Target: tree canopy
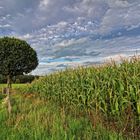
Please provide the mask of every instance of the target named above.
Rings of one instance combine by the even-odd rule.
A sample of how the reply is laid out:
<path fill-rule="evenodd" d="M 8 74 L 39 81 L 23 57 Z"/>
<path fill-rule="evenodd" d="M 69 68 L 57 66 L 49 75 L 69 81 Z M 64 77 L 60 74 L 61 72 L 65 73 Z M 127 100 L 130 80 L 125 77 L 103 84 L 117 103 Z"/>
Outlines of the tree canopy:
<path fill-rule="evenodd" d="M 13 76 L 20 75 L 25 73 L 29 73 L 30 72 L 36 68 L 38 64 L 38 60 L 37 55 L 35 51 L 26 41 L 15 38 L 11 37 L 13 38 L 7 37 L 2 37 L 4 38 L 0 38 L 0 74 L 7 76 Z"/>

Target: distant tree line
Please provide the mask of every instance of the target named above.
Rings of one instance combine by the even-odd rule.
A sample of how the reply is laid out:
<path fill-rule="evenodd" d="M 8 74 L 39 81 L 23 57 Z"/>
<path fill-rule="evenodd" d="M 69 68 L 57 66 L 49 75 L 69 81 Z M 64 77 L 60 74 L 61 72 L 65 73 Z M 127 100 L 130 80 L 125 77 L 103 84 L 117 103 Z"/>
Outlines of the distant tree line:
<path fill-rule="evenodd" d="M 17 76 L 12 77 L 12 83 L 18 83 L 16 84 L 21 83 L 31 83 L 34 79 L 38 79 L 40 77 L 36 75 L 19 75 Z M 0 83 L 7 83 L 7 77 L 5 76 L 0 75 Z"/>

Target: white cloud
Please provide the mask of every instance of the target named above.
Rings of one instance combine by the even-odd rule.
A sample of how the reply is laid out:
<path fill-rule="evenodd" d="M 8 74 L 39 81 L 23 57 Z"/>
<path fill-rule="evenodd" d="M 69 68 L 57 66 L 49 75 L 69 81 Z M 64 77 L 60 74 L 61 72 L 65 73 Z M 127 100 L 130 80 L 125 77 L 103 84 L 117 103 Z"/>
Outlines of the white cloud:
<path fill-rule="evenodd" d="M 42 10 L 46 10 L 44 9 L 48 8 L 48 3 L 49 5 L 50 0 L 41 0 L 39 6 L 39 8 Z"/>
<path fill-rule="evenodd" d="M 0 28 L 7 28 L 12 26 L 8 24 L 7 24 L 3 25 L 0 25 Z"/>
<path fill-rule="evenodd" d="M 32 34 L 31 36 L 29 33 L 24 35 L 20 38 L 22 38 L 26 40 L 32 39 Z"/>

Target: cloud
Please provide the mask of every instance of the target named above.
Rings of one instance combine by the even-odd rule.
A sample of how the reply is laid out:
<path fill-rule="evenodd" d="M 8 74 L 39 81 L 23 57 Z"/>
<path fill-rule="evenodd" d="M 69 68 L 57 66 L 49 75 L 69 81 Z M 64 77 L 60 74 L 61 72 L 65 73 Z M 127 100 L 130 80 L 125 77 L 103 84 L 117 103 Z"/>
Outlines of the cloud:
<path fill-rule="evenodd" d="M 92 64 L 97 62 L 100 63 L 110 56 L 114 56 L 116 58 L 119 54 L 128 56 L 135 53 L 137 50 L 138 54 L 140 50 L 140 2 L 139 0 L 71 0 L 70 1 L 64 0 L 9 0 L 0 1 L 0 36 L 4 36 L 6 35 L 18 37 L 23 39 L 30 43 L 33 48 L 37 51 L 40 63 L 36 73 L 46 73 L 63 68 L 76 65 L 83 65 Z M 63 60 L 62 62 L 58 62 L 58 60 Z"/>
<path fill-rule="evenodd" d="M 101 25 L 99 30 L 101 34 L 106 33 L 108 33 L 114 30 L 124 28 L 130 28 L 131 26 L 136 27 L 140 26 L 140 10 L 137 9 L 140 9 L 140 2 L 138 5 L 137 3 L 135 4 L 129 5 L 124 8 L 114 8 L 116 9 L 112 8 L 108 9 L 108 10 L 105 15 L 103 19 L 102 20 Z"/>
<path fill-rule="evenodd" d="M 63 0 L 52 0 L 54 1 L 48 0 L 23 0 L 25 1 L 19 0 L 7 0 L 3 1 L 0 1 L 1 11 L 0 15 L 4 16 L 9 13 L 12 17 L 10 20 L 13 27 L 13 30 L 18 33 L 22 34 L 26 32 L 27 33 L 35 31 L 39 29 L 48 25 L 54 25 L 59 23 L 60 22 L 76 22 L 74 21 L 80 22 L 79 19 L 82 19 L 81 22 L 89 20 L 90 21 L 97 21 L 99 25 L 101 24 L 103 29 L 101 30 L 108 30 L 103 28 L 106 28 L 111 24 L 106 21 L 114 22 L 113 23 L 115 24 L 120 24 L 120 20 L 121 20 L 126 17 L 125 21 L 128 22 L 132 21 L 134 22 L 138 22 L 136 18 L 139 18 L 139 1 L 137 0 L 134 1 L 130 0 L 77 0 L 73 0 L 69 1 Z M 131 15 L 134 15 L 135 13 L 136 17 Z M 123 16 L 124 17 L 119 17 L 119 16 Z M 128 19 L 127 16 L 128 16 L 130 17 Z"/>
<path fill-rule="evenodd" d="M 65 5 L 64 9 L 69 12 L 77 15 L 80 17 L 92 18 L 92 20 L 94 20 L 101 19 L 104 14 L 106 11 L 108 7 L 107 3 L 103 0 L 82 0 L 84 1 L 79 1 L 75 3 L 75 4 L 71 6 L 72 5 L 70 5 L 66 7 Z"/>
<path fill-rule="evenodd" d="M 39 8 L 42 10 L 44 10 L 48 7 L 50 0 L 42 0 L 41 2 L 40 0 Z"/>
<path fill-rule="evenodd" d="M 49 73 L 69 67 L 75 67 L 83 65 L 84 66 L 103 63 L 112 59 L 116 60 L 120 60 L 121 58 L 119 57 L 127 57 L 132 56 L 135 54 L 140 55 L 140 47 L 139 49 L 140 43 L 140 35 L 138 36 L 131 37 L 123 36 L 111 39 L 100 39 L 92 40 L 92 38 L 88 37 L 83 38 L 75 40 L 76 41 L 72 40 L 68 42 L 66 41 L 56 44 L 55 49 L 51 49 L 52 52 L 47 55 L 46 54 L 45 52 L 43 55 L 43 52 L 47 51 L 45 46 L 43 50 L 42 48 L 42 52 L 41 59 L 40 64 L 38 68 L 34 73 L 41 73 L 45 74 Z M 63 46 L 64 47 L 60 47 L 60 44 Z"/>

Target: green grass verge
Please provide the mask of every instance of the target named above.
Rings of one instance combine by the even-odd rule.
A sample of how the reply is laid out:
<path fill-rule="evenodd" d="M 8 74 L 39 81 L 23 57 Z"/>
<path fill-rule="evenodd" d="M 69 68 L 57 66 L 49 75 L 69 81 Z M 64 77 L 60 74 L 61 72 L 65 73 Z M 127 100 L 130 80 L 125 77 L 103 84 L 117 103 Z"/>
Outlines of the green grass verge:
<path fill-rule="evenodd" d="M 22 88 L 26 86 L 28 84 L 12 84 L 12 87 L 15 88 Z M 8 86 L 6 85 L 8 84 L 0 84 L 0 89 L 1 89 Z"/>
<path fill-rule="evenodd" d="M 25 93 L 28 86 L 30 86 L 30 84 L 12 84 L 12 89 L 15 90 L 19 90 L 22 94 L 24 92 Z M 0 95 L 2 92 L 3 88 L 6 88 L 7 86 L 7 84 L 0 84 Z"/>
<path fill-rule="evenodd" d="M 37 97 L 34 97 L 34 95 L 27 95 L 15 94 L 12 96 L 12 100 L 13 108 L 11 118 L 8 117 L 7 112 L 5 106 L 3 106 L 3 100 L 1 100 L 0 109 L 0 125 L 1 123 L 0 132 L 0 140 L 95 140 L 119 140 L 117 139 L 122 140 L 126 139 L 122 137 L 121 134 L 118 134 L 112 131 L 108 131 L 98 124 L 95 128 L 87 117 L 80 116 L 76 116 L 77 114 L 78 113 L 72 114 L 68 113 L 65 109 L 58 106 L 52 102 L 47 102 Z"/>

